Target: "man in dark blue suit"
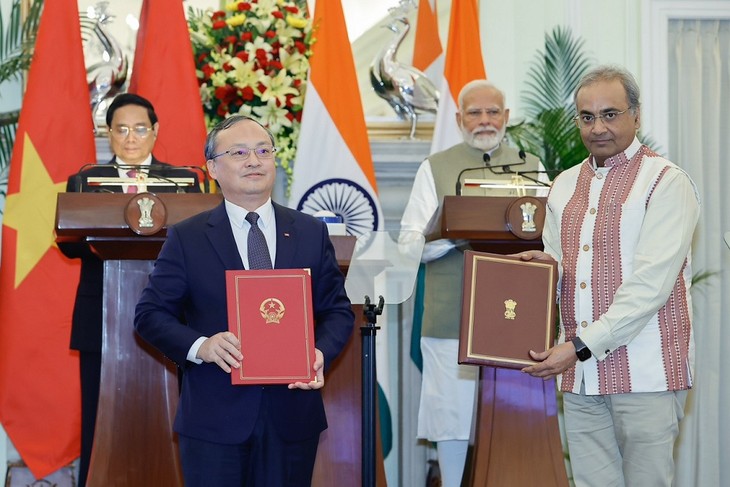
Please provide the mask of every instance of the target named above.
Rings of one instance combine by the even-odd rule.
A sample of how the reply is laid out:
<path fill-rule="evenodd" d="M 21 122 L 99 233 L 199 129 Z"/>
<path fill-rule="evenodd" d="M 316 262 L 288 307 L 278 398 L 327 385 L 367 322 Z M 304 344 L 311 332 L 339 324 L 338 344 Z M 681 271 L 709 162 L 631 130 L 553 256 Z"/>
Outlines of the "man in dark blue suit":
<path fill-rule="evenodd" d="M 189 192 L 201 192 L 196 173 L 158 161 L 152 154 L 159 126 L 158 118 L 150 101 L 136 94 L 123 94 L 116 97 L 107 110 L 106 121 L 109 131 L 109 143 L 114 156 L 109 164 L 93 165 L 68 178 L 66 192 L 134 193 L 144 190 L 155 192 L 175 192 L 179 189 Z M 79 485 L 85 485 L 92 450 L 100 388 L 102 340 L 103 261 L 84 243 L 60 243 L 59 248 L 67 257 L 81 259 L 81 270 L 72 319 L 71 348 L 79 351 L 82 407 L 81 416 L 81 452 L 79 466 Z M 167 179 L 174 178 L 193 179 L 192 185 L 178 187 L 173 185 L 147 185 L 143 188 L 134 184 L 118 183 L 102 186 L 89 183 L 95 178 L 130 179 L 129 171 L 135 169 L 140 175 L 140 182 L 147 176 Z"/>
<path fill-rule="evenodd" d="M 184 369 L 181 396 L 175 422 L 186 486 L 310 486 L 319 436 L 327 426 L 320 388 L 325 385 L 324 371 L 346 344 L 354 325 L 354 315 L 344 289 L 344 278 L 338 266 L 325 224 L 309 216 L 272 202 L 270 197 L 275 178 L 274 141 L 271 133 L 256 121 L 245 116 L 233 116 L 217 126 L 208 135 L 205 151 L 209 173 L 218 183 L 226 200 L 217 208 L 195 216 L 168 229 L 168 235 L 136 310 L 135 326 L 138 334 Z M 311 270 L 313 306 L 315 321 L 316 381 L 272 386 L 233 386 L 230 373 L 244 362 L 237 337 L 228 331 L 227 322 L 225 271 L 231 269 L 250 269 L 249 234 L 262 234 L 265 238 L 264 261 L 269 258 L 274 268 L 307 268 Z M 248 223 L 248 213 L 257 213 L 258 222 Z"/>

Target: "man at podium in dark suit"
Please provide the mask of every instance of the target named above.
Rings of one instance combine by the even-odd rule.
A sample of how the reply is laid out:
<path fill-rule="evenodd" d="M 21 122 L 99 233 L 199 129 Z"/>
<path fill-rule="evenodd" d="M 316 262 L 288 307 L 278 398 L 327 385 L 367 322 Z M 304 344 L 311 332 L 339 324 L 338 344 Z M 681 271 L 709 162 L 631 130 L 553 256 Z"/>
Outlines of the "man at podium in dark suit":
<path fill-rule="evenodd" d="M 458 247 L 460 243 L 445 239 L 427 242 L 421 260 L 426 264 L 426 274 L 421 346 L 423 358 L 423 378 L 418 421 L 418 436 L 436 443 L 443 487 L 460 487 L 471 427 L 478 367 L 458 364 L 458 344 L 463 273 L 463 253 Z M 474 80 L 464 86 L 459 95 L 456 119 L 464 141 L 444 151 L 431 155 L 421 165 L 416 175 L 411 195 L 401 222 L 401 230 L 426 233 L 428 225 L 446 196 L 456 194 L 457 183 L 461 187 L 465 177 L 509 183 L 517 171 L 527 173 L 528 184 L 530 178 L 546 181 L 541 163 L 537 158 L 506 145 L 504 139 L 509 112 L 505 107 L 504 94 L 487 80 Z M 491 196 L 517 196 L 516 189 L 465 189 L 461 194 Z"/>
<path fill-rule="evenodd" d="M 279 487 L 310 486 L 320 434 L 327 426 L 320 388 L 325 385 L 324 368 L 339 354 L 349 338 L 354 325 L 354 315 L 344 289 L 344 277 L 338 267 L 326 225 L 315 218 L 274 203 L 270 198 L 275 179 L 274 140 L 270 132 L 254 119 L 239 115 L 226 119 L 209 133 L 205 150 L 209 174 L 218 182 L 225 199 L 221 205 L 168 228 L 167 238 L 136 309 L 135 326 L 139 335 L 184 369 L 181 395 L 174 427 L 177 433 L 185 486 L 190 487 L 233 485 Z M 246 363 L 240 351 L 240 341 L 228 329 L 225 270 L 266 269 L 310 268 L 315 324 L 316 381 L 272 386 L 232 385 L 230 372 Z M 281 356 L 271 356 L 272 361 L 283 360 Z"/>
<path fill-rule="evenodd" d="M 136 193 L 146 190 L 156 192 L 200 192 L 197 175 L 193 172 L 160 162 L 152 154 L 159 126 L 158 118 L 151 103 L 144 98 L 134 94 L 122 94 L 114 99 L 106 114 L 110 145 L 114 156 L 108 164 L 88 167 L 68 178 L 66 192 Z M 93 443 L 98 401 L 101 364 L 102 330 L 103 262 L 84 243 L 62 243 L 58 246 L 67 257 L 81 259 L 81 270 L 72 319 L 71 348 L 80 352 L 80 369 L 82 404 L 82 422 L 81 453 L 79 467 L 79 485 L 85 485 Z M 144 185 L 147 176 L 166 179 L 167 185 Z M 171 178 L 192 179 L 192 184 L 178 186 L 171 182 Z M 104 185 L 94 184 L 95 178 L 106 178 L 109 182 Z M 133 177 L 139 184 L 130 183 Z"/>

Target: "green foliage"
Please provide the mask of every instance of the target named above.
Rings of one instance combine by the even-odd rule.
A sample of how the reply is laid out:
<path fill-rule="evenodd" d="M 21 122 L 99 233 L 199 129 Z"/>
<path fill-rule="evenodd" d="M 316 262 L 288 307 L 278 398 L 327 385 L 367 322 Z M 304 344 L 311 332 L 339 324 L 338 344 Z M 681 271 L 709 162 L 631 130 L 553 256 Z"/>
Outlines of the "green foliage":
<path fill-rule="evenodd" d="M 19 79 L 23 70 L 27 70 L 31 62 L 35 40 L 43 4 L 43 0 L 37 0 L 32 3 L 26 19 L 21 22 L 21 0 L 13 0 L 9 17 L 5 20 L 0 9 L 0 83 L 13 79 Z"/>
<path fill-rule="evenodd" d="M 519 147 L 538 156 L 548 170 L 564 170 L 581 162 L 588 154 L 580 138 L 580 134 L 573 121 L 574 111 L 573 94 L 578 83 L 590 67 L 590 62 L 583 52 L 583 41 L 574 38 L 569 28 L 558 26 L 545 36 L 545 51 L 537 53 L 527 75 L 527 89 L 523 91 L 522 97 L 529 120 L 508 129 L 509 136 Z"/>
<path fill-rule="evenodd" d="M 29 68 L 32 57 L 35 40 L 44 0 L 36 0 L 32 3 L 26 19 L 21 21 L 21 0 L 13 0 L 9 16 L 5 18 L 0 8 L 0 84 L 9 80 L 19 80 L 23 71 Z M 0 113 L 0 195 L 5 197 L 6 193 L 9 166 L 20 111 L 5 113 Z"/>

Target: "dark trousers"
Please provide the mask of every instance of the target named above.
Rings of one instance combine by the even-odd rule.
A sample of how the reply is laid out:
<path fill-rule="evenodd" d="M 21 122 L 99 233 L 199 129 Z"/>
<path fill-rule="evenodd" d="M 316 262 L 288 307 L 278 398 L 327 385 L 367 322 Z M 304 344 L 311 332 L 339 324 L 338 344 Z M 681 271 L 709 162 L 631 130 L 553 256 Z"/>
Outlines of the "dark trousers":
<path fill-rule="evenodd" d="M 310 487 L 319 439 L 319 435 L 302 441 L 290 442 L 280 438 L 267 412 L 265 395 L 252 435 L 242 444 L 219 444 L 179 435 L 179 447 L 184 478 L 186 487 L 227 487 L 231 486 L 254 487 Z"/>
<path fill-rule="evenodd" d="M 81 351 L 80 356 L 81 412 L 81 450 L 78 477 L 78 486 L 84 487 L 86 483 L 92 450 L 99 397 L 101 366 L 101 352 L 87 352 Z"/>

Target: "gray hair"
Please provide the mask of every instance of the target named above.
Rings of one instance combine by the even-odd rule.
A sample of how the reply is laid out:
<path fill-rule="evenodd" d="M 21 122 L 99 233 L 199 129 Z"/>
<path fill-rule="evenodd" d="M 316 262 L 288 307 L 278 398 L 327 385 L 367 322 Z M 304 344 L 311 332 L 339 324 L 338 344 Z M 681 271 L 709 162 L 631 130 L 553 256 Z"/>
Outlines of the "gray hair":
<path fill-rule="evenodd" d="M 460 111 L 463 107 L 463 101 L 466 96 L 472 91 L 476 89 L 483 88 L 488 88 L 497 91 L 501 96 L 504 104 L 506 99 L 504 92 L 498 88 L 492 83 L 485 79 L 476 79 L 469 82 L 463 86 L 459 93 L 458 98 L 458 108 Z"/>
<path fill-rule="evenodd" d="M 255 123 L 265 130 L 271 142 L 271 146 L 275 146 L 275 141 L 272 132 L 260 122 L 254 118 L 244 115 L 236 114 L 225 119 L 216 125 L 208 134 L 206 139 L 204 151 L 206 160 L 210 160 L 215 154 L 217 139 L 219 133 L 243 121 L 251 121 Z"/>
<path fill-rule="evenodd" d="M 604 65 L 593 69 L 585 75 L 579 82 L 575 90 L 574 97 L 574 103 L 577 102 L 577 95 L 582 88 L 599 81 L 608 81 L 619 80 L 623 86 L 626 94 L 629 107 L 635 110 L 640 107 L 640 89 L 633 75 L 626 69 L 618 66 Z"/>

